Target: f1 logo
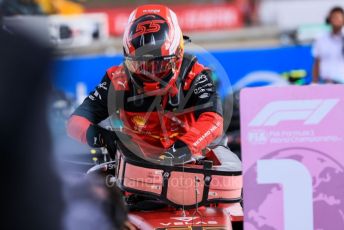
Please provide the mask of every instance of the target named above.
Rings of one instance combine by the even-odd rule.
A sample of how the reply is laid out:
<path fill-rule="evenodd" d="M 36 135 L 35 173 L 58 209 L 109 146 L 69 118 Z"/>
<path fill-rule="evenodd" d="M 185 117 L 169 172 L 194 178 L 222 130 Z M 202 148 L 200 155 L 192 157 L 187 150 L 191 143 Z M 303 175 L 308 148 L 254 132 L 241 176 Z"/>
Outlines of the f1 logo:
<path fill-rule="evenodd" d="M 316 99 L 314 100 L 291 100 L 275 101 L 267 104 L 249 124 L 249 126 L 253 127 L 266 126 L 275 126 L 284 121 L 299 120 L 304 121 L 304 125 L 314 125 L 320 123 L 323 119 L 336 105 L 339 101 L 339 99 Z"/>

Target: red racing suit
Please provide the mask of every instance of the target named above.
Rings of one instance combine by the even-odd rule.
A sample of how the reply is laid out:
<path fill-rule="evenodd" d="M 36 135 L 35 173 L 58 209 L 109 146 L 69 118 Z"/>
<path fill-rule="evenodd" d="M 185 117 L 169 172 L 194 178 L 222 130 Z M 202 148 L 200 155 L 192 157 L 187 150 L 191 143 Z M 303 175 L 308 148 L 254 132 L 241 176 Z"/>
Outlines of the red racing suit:
<path fill-rule="evenodd" d="M 145 155 L 152 155 L 159 154 L 173 145 L 175 141 L 179 140 L 185 143 L 189 148 L 192 154 L 199 155 L 205 147 L 222 134 L 223 128 L 222 108 L 220 99 L 211 77 L 212 72 L 199 63 L 195 57 L 185 53 L 176 85 L 177 92 L 174 96 L 170 93 L 162 96 L 146 96 L 140 92 L 130 80 L 129 74 L 123 65 L 113 67 L 108 69 L 100 84 L 95 89 L 74 112 L 68 122 L 67 129 L 70 136 L 86 144 L 86 133 L 90 124 L 97 124 L 103 120 L 114 114 L 122 121 L 123 131 L 130 136 L 141 148 Z"/>

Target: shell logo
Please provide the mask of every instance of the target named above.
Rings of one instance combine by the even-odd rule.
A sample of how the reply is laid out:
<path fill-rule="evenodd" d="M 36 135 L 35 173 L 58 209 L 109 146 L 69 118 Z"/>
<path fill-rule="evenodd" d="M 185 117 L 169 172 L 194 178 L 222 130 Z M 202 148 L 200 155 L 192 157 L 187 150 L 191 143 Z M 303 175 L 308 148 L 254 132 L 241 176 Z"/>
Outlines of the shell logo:
<path fill-rule="evenodd" d="M 147 121 L 146 120 L 143 116 L 138 115 L 133 117 L 132 116 L 132 121 L 135 125 L 136 126 L 140 128 L 143 128 L 146 124 Z"/>

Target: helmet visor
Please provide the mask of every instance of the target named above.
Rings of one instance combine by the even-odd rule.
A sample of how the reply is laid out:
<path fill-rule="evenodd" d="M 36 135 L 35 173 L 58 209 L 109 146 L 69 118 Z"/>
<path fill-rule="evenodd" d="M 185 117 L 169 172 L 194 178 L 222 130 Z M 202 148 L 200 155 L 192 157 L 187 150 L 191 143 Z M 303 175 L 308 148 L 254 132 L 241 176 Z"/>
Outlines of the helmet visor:
<path fill-rule="evenodd" d="M 168 56 L 164 57 L 145 59 L 135 59 L 130 57 L 126 57 L 125 60 L 125 64 L 129 71 L 142 78 L 142 80 L 150 82 L 159 81 L 168 75 L 173 71 L 175 70 L 176 66 L 176 62 L 177 60 L 175 56 Z"/>

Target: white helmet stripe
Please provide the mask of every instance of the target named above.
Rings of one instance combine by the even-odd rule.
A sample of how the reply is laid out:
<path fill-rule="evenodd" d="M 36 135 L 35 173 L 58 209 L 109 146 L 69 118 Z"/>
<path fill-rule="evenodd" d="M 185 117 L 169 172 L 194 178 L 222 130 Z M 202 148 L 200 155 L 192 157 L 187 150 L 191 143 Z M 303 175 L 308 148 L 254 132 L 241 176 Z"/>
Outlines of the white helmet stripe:
<path fill-rule="evenodd" d="M 127 54 L 131 53 L 130 52 L 128 48 L 130 46 L 129 39 L 126 37 L 130 35 L 129 34 L 128 32 L 130 27 L 129 24 L 130 24 L 134 21 L 136 17 L 137 9 L 136 9 L 130 14 L 126 27 L 124 28 L 126 28 L 124 32 L 123 41 L 123 46 Z"/>
<path fill-rule="evenodd" d="M 128 24 L 134 21 L 136 17 L 137 9 L 135 9 L 130 15 L 128 20 Z"/>
<path fill-rule="evenodd" d="M 174 54 L 176 51 L 179 45 L 181 38 L 181 30 L 179 26 L 176 14 L 171 10 L 169 10 L 171 17 L 174 30 L 173 38 L 172 43 L 169 50 L 170 54 Z"/>

